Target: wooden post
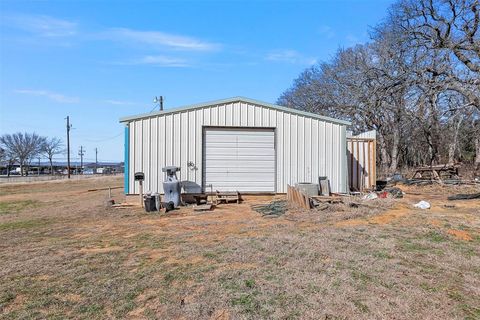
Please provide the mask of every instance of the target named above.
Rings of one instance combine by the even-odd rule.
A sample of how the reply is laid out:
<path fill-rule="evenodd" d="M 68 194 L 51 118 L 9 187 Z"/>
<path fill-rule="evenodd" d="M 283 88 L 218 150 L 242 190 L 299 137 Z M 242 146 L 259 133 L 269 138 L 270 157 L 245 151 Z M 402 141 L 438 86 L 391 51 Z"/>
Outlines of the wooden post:
<path fill-rule="evenodd" d="M 350 159 L 350 189 L 354 189 L 354 179 L 353 175 L 354 171 L 353 169 L 354 163 L 354 154 L 353 156 L 354 149 L 354 145 L 352 140 L 349 141 L 349 142 L 351 146 Z M 322 193 L 323 195 L 323 192 Z"/>
<path fill-rule="evenodd" d="M 365 188 L 365 175 L 368 169 L 367 170 L 366 150 L 365 148 L 366 140 L 362 141 L 362 153 L 363 151 L 362 158 L 363 162 L 362 179 L 361 190 L 362 192 Z"/>

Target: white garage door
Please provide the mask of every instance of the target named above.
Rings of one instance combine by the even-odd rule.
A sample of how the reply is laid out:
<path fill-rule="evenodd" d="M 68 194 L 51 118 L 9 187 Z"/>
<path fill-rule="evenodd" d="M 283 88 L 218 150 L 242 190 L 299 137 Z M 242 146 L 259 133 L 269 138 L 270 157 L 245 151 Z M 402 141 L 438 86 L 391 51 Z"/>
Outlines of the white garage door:
<path fill-rule="evenodd" d="M 210 191 L 209 185 L 212 184 L 213 190 L 226 191 L 253 192 L 275 192 L 275 141 L 273 129 L 241 129 L 209 128 L 205 130 L 204 145 L 204 181 L 205 191 Z"/>

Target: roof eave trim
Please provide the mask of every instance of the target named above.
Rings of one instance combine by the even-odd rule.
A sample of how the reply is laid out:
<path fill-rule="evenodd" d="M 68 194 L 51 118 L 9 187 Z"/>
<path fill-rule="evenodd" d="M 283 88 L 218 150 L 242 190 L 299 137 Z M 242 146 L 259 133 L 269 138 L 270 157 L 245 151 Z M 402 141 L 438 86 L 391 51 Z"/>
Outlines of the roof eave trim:
<path fill-rule="evenodd" d="M 235 102 L 244 102 L 256 105 L 274 109 L 286 112 L 300 115 L 318 119 L 325 121 L 331 122 L 344 125 L 351 125 L 351 122 L 344 120 L 337 119 L 295 109 L 277 105 L 268 103 L 261 101 L 243 97 L 234 97 L 232 98 L 224 99 L 195 104 L 159 111 L 148 113 L 141 114 L 119 118 L 120 123 L 130 122 L 136 120 L 158 116 L 168 114 L 196 109 L 211 106 L 218 105 Z"/>

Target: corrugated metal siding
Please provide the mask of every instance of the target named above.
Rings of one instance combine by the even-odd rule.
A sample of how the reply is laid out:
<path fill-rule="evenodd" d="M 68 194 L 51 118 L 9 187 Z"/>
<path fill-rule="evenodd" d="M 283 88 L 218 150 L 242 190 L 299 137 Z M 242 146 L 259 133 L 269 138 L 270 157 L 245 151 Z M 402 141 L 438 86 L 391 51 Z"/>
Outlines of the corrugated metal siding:
<path fill-rule="evenodd" d="M 354 134 L 350 131 L 347 131 L 347 137 L 361 138 L 370 139 L 376 139 L 376 130 L 371 130 L 369 131 L 368 131 L 361 133 L 357 135 L 352 135 Z"/>
<path fill-rule="evenodd" d="M 180 166 L 181 170 L 178 175 L 181 180 L 202 185 L 202 152 L 203 126 L 231 127 L 266 127 L 275 128 L 276 146 L 276 189 L 278 193 L 286 193 L 286 185 L 300 182 L 309 182 L 318 183 L 318 176 L 329 176 L 332 192 L 347 192 L 346 126 L 344 125 L 239 101 L 230 103 L 183 111 L 130 121 L 130 160 L 130 177 L 137 171 L 145 172 L 144 190 L 163 193 L 162 184 L 163 178 L 162 167 L 170 165 Z M 138 193 L 138 185 L 130 178 L 129 187 L 130 193 Z M 187 167 L 189 161 L 194 162 L 194 167 Z"/>

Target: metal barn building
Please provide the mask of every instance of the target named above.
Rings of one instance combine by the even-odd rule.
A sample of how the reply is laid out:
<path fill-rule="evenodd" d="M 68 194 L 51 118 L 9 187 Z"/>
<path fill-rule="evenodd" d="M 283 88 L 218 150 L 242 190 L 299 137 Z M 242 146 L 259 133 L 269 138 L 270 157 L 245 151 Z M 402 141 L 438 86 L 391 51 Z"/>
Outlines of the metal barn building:
<path fill-rule="evenodd" d="M 293 185 L 300 182 L 309 182 L 318 183 L 318 176 L 328 176 L 332 192 L 347 192 L 348 184 L 346 129 L 349 122 L 335 119 L 242 97 L 236 97 L 156 112 L 121 118 L 120 122 L 125 124 L 125 194 L 139 194 L 139 188 L 134 179 L 134 173 L 140 171 L 145 173 L 144 190 L 162 193 L 163 166 L 181 166 L 179 176 L 186 192 L 197 192 L 213 190 L 226 191 L 237 191 L 245 193 L 286 193 L 288 184 Z"/>

